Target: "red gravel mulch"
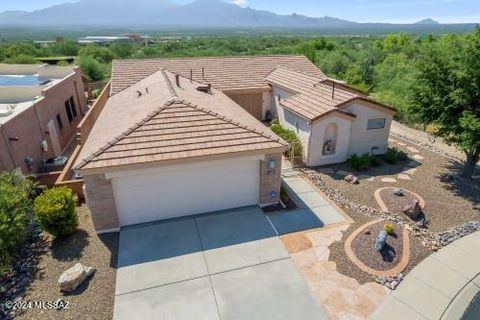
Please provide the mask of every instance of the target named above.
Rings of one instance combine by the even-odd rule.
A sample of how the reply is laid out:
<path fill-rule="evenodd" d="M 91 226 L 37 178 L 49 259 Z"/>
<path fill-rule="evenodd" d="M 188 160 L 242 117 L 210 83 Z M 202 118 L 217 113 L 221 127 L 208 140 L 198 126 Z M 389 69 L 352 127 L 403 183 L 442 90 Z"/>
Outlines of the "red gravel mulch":
<path fill-rule="evenodd" d="M 385 222 L 383 221 L 369 227 L 354 238 L 351 245 L 353 252 L 357 258 L 370 268 L 381 271 L 385 271 L 394 268 L 401 260 L 403 252 L 403 229 L 401 226 L 394 224 L 395 230 L 395 236 L 387 236 L 387 242 L 385 248 L 380 252 L 375 251 L 375 241 L 379 234 L 384 229 Z M 393 251 L 395 255 L 393 258 L 388 254 Z M 369 234 L 365 234 L 368 229 Z"/>

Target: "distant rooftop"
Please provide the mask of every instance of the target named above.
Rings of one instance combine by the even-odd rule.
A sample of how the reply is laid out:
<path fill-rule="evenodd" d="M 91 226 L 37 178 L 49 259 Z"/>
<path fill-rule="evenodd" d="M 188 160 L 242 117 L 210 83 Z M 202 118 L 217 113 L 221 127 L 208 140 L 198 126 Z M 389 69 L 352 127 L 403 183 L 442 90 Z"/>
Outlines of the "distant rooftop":
<path fill-rule="evenodd" d="M 49 79 L 42 79 L 39 74 L 31 75 L 6 75 L 0 74 L 0 87 L 32 87 L 44 84 L 46 84 L 52 80 Z"/>
<path fill-rule="evenodd" d="M 42 91 L 56 84 L 73 72 L 73 67 L 63 67 L 44 65 L 18 65 L 0 64 L 0 124 L 4 123 L 19 113 L 34 105 L 36 101 L 42 98 Z"/>

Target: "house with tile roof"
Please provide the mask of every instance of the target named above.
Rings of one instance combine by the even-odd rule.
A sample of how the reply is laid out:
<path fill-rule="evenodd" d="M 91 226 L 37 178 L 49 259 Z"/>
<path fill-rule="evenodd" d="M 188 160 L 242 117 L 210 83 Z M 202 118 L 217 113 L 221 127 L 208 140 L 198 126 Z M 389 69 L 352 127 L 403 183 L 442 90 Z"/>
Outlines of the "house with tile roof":
<path fill-rule="evenodd" d="M 372 153 L 377 155 L 386 153 L 391 122 L 395 113 L 394 109 L 373 100 L 364 93 L 350 87 L 339 81 L 294 70 L 279 66 L 264 79 L 272 88 L 272 111 L 277 117 L 281 125 L 296 132 L 303 146 L 304 163 L 308 166 L 318 166 L 344 162 L 353 154 L 362 155 L 368 153 Z"/>
<path fill-rule="evenodd" d="M 171 59 L 119 60 L 113 62 L 109 97 L 82 148 L 74 167 L 84 178 L 85 194 L 97 232 L 116 231 L 122 226 L 252 205 L 268 205 L 279 201 L 280 188 L 281 156 L 288 148 L 288 144 L 272 132 L 261 120 L 277 115 L 283 125 L 295 128 L 306 144 L 315 145 L 316 134 L 302 136 L 303 131 L 312 133 L 319 123 L 327 129 L 322 131 L 320 150 L 324 149 L 324 135 L 339 142 L 334 145 L 336 152 L 348 154 L 342 150 L 344 144 L 350 147 L 352 127 L 359 117 L 354 110 L 360 105 L 368 105 L 367 109 L 381 111 L 385 118 L 384 129 L 389 125 L 393 111 L 372 101 L 365 95 L 330 80 L 304 56 L 269 56 L 265 57 L 222 57 Z M 327 96 L 334 85 L 336 92 L 332 99 Z M 306 160 L 316 149 L 309 146 Z M 331 121 L 337 125 L 334 129 L 328 129 Z"/>

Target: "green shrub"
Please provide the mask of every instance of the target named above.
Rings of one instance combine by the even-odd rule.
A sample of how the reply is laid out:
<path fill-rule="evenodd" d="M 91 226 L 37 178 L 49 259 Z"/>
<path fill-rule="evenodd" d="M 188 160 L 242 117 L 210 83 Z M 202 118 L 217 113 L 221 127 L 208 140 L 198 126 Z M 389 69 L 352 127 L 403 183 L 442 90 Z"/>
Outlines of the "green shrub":
<path fill-rule="evenodd" d="M 31 211 L 31 201 L 29 196 L 33 185 L 30 181 L 17 174 L 13 173 L 0 172 L 0 275 L 9 264 L 17 246 L 24 237 L 28 226 L 30 222 L 29 214 Z"/>
<path fill-rule="evenodd" d="M 370 166 L 375 167 L 377 167 L 381 165 L 381 163 L 380 159 L 376 156 L 372 154 L 368 154 L 369 162 Z"/>
<path fill-rule="evenodd" d="M 372 154 L 368 153 L 365 154 L 361 156 L 361 157 L 356 154 L 351 155 L 349 159 L 347 160 L 351 167 L 356 170 L 359 171 L 368 169 L 368 168 L 373 166 L 374 167 L 382 165 L 378 157 Z"/>
<path fill-rule="evenodd" d="M 6 59 L 6 63 L 11 64 L 38 64 L 39 62 L 35 57 L 27 55 L 21 54 L 20 55 Z"/>
<path fill-rule="evenodd" d="M 94 98 L 98 98 L 100 95 L 102 90 L 98 88 L 93 90 L 92 91 L 92 95 Z"/>
<path fill-rule="evenodd" d="M 272 131 L 291 145 L 285 154 L 286 157 L 291 158 L 292 152 L 296 159 L 297 158 L 302 158 L 303 152 L 302 145 L 297 135 L 293 130 L 285 129 L 281 125 L 277 123 L 273 123 L 270 127 Z M 292 160 L 294 159 L 289 159 Z"/>
<path fill-rule="evenodd" d="M 34 202 L 34 209 L 35 215 L 41 227 L 46 231 L 56 237 L 60 237 L 68 235 L 72 233 L 78 225 L 78 221 L 75 209 L 76 209 L 75 197 L 71 189 L 64 187 L 59 187 L 46 190 L 43 194 L 37 197 Z"/>
<path fill-rule="evenodd" d="M 395 164 L 399 161 L 403 161 L 407 159 L 407 157 L 408 157 L 406 153 L 397 149 L 398 148 L 392 147 L 394 148 L 388 148 L 388 150 L 386 154 L 384 156 L 385 161 L 390 164 Z"/>
<path fill-rule="evenodd" d="M 98 62 L 95 58 L 88 56 L 79 56 L 76 61 L 76 64 L 80 67 L 83 72 L 89 76 L 92 81 L 99 81 L 104 79 L 105 77 L 106 69 L 105 71 L 105 66 Z"/>

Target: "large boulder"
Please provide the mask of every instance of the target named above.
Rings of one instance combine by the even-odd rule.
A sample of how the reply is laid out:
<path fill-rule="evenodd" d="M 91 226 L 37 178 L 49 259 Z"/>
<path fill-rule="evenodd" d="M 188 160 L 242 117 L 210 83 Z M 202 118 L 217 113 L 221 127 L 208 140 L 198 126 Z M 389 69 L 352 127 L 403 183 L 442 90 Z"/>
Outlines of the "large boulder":
<path fill-rule="evenodd" d="M 414 199 L 412 200 L 406 204 L 402 211 L 411 219 L 415 221 L 422 212 L 422 209 L 417 199 Z"/>
<path fill-rule="evenodd" d="M 74 266 L 63 272 L 58 281 L 61 291 L 70 292 L 74 290 L 84 281 L 97 270 L 92 267 L 87 267 L 78 262 Z"/>

